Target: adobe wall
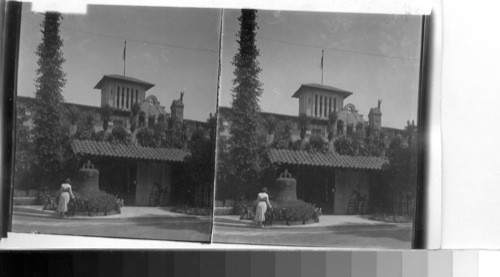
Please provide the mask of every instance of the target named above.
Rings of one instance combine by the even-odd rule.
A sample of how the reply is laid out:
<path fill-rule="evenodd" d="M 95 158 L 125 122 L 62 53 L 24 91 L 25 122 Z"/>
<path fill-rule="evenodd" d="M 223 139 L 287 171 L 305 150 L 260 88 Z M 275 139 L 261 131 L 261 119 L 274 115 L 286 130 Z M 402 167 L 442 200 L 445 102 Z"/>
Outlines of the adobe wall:
<path fill-rule="evenodd" d="M 166 190 L 171 191 L 171 180 L 172 170 L 171 165 L 166 163 L 144 162 L 138 162 L 137 167 L 137 182 L 135 200 L 135 206 L 147 206 L 149 202 L 150 193 L 153 186 L 155 182 L 159 184 L 164 188 L 169 188 Z"/>
<path fill-rule="evenodd" d="M 335 193 L 334 214 L 339 215 L 343 215 L 347 214 L 347 211 L 349 200 L 353 192 L 353 190 L 357 190 L 362 196 L 366 196 L 368 202 L 369 198 L 370 180 L 369 176 L 369 172 L 362 170 L 348 170 L 336 169 L 335 174 Z"/>

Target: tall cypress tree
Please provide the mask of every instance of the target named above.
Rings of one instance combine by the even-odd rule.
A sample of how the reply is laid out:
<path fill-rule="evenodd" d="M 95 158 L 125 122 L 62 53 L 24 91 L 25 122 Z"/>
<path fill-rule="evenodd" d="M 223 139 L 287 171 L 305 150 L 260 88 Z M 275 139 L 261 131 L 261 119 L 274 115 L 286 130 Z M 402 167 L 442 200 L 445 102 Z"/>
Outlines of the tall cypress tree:
<path fill-rule="evenodd" d="M 240 23 L 240 29 L 237 42 L 239 46 L 237 54 L 234 57 L 232 63 L 235 67 L 234 73 L 235 79 L 233 80 L 231 125 L 229 131 L 231 136 L 229 141 L 231 165 L 234 176 L 234 190 L 243 193 L 247 192 L 256 181 L 257 175 L 258 150 L 257 135 L 259 104 L 259 98 L 262 93 L 261 84 L 258 79 L 258 75 L 261 70 L 257 59 L 259 52 L 255 43 L 256 30 L 258 27 L 256 21 L 256 10 L 242 10 L 241 15 L 238 19 Z"/>
<path fill-rule="evenodd" d="M 42 41 L 38 46 L 35 53 L 38 57 L 37 63 L 39 67 L 36 72 L 36 88 L 35 97 L 37 101 L 34 117 L 34 150 L 39 171 L 39 179 L 42 184 L 45 185 L 54 180 L 61 166 L 61 146 L 63 133 L 61 127 L 61 115 L 62 89 L 66 83 L 65 74 L 61 68 L 65 60 L 61 49 L 63 42 L 59 34 L 60 22 L 62 16 L 58 13 L 46 13 L 44 20 L 41 25 Z"/>

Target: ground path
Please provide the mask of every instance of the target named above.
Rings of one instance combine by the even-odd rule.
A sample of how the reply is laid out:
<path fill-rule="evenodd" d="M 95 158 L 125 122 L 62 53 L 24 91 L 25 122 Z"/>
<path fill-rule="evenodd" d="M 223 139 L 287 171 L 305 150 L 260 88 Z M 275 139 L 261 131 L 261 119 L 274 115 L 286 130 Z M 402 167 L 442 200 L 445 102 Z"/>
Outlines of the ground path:
<path fill-rule="evenodd" d="M 230 243 L 258 244 L 277 245 L 312 246 L 321 247 L 336 247 L 349 248 L 353 247 L 372 248 L 399 249 L 407 249 L 411 248 L 412 229 L 412 224 L 396 224 L 371 221 L 356 217 L 340 217 L 330 216 L 323 219 L 329 223 L 298 226 L 274 226 L 261 229 L 248 222 L 233 222 L 219 218 L 215 218 L 213 242 Z"/>
<path fill-rule="evenodd" d="M 30 212 L 26 209 L 14 209 L 12 224 L 12 232 L 72 235 L 109 237 L 122 238 L 133 238 L 163 240 L 198 241 L 210 241 L 211 217 L 205 217 L 189 216 L 161 211 L 150 213 L 155 208 L 143 209 L 149 213 L 140 213 L 132 214 L 131 210 L 125 211 L 125 215 L 115 215 L 107 217 L 69 217 L 65 219 L 58 218 L 53 212 L 49 213 L 36 210 Z"/>

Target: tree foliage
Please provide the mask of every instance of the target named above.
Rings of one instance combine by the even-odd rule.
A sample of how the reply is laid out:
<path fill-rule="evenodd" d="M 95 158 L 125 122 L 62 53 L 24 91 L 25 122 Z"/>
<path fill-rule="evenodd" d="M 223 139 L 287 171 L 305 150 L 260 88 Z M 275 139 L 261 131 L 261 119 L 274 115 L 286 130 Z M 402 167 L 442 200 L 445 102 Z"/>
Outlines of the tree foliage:
<path fill-rule="evenodd" d="M 418 150 L 416 146 L 407 146 L 402 144 L 399 139 L 396 138 L 394 143 L 391 143 L 391 148 L 389 148 L 387 155 L 389 162 L 384 166 L 383 179 L 384 184 L 382 193 L 384 196 L 381 202 L 384 209 L 391 212 L 401 212 L 397 207 L 399 203 L 405 203 L 415 200 L 416 195 L 417 177 L 417 162 Z M 409 203 L 414 205 L 414 202 Z"/>
<path fill-rule="evenodd" d="M 313 151 L 323 152 L 323 153 L 328 151 L 328 145 L 321 136 L 320 136 L 314 135 L 316 136 L 311 136 L 308 143 L 306 145 L 304 150 Z"/>
<path fill-rule="evenodd" d="M 348 137 L 346 136 L 342 136 L 338 138 L 337 138 L 334 143 L 334 148 L 336 152 L 340 155 L 354 155 L 354 149 L 352 140 Z"/>
<path fill-rule="evenodd" d="M 77 124 L 80 119 L 80 110 L 75 106 L 70 106 L 70 107 L 66 109 L 66 116 L 70 125 L 77 125 Z"/>
<path fill-rule="evenodd" d="M 99 110 L 99 113 L 103 122 L 103 128 L 105 131 L 107 130 L 109 125 L 108 125 L 110 120 L 113 115 L 113 108 L 107 104 Z"/>
<path fill-rule="evenodd" d="M 134 103 L 131 108 L 130 121 L 131 122 L 130 127 L 130 131 L 133 132 L 136 130 L 138 121 L 138 118 L 141 108 L 139 103 Z"/>
<path fill-rule="evenodd" d="M 149 128 L 141 128 L 141 129 L 137 131 L 136 137 L 138 144 L 144 147 L 157 147 L 157 142 L 155 138 L 155 133 L 153 129 L 148 127 Z"/>
<path fill-rule="evenodd" d="M 131 136 L 130 135 L 124 127 L 119 125 L 120 126 L 114 126 L 111 131 L 111 133 L 107 139 L 111 142 L 115 143 L 124 144 L 129 144 L 131 140 Z M 105 139 L 107 138 L 105 137 L 104 137 Z"/>
<path fill-rule="evenodd" d="M 268 137 L 274 135 L 275 131 L 277 130 L 279 126 L 281 121 L 279 119 L 272 115 L 261 115 L 259 118 L 259 120 L 262 126 L 265 130 L 268 136 Z"/>
<path fill-rule="evenodd" d="M 334 137 L 334 128 L 335 124 L 338 119 L 338 115 L 337 112 L 330 111 L 328 117 L 328 125 L 327 130 L 328 128 L 328 140 L 331 141 Z"/>
<path fill-rule="evenodd" d="M 30 137 L 30 133 L 29 129 L 22 124 L 28 120 L 28 118 L 25 114 L 25 108 L 18 108 L 18 112 L 16 124 L 16 146 L 15 153 L 15 187 L 18 188 L 27 188 L 32 181 L 34 176 L 32 175 L 33 165 L 33 161 L 35 158 L 33 152 L 33 145 Z"/>
<path fill-rule="evenodd" d="M 158 123 L 151 127 L 145 127 L 138 130 L 136 136 L 137 141 L 141 146 L 148 147 L 178 148 L 179 149 L 187 147 L 187 143 L 189 140 L 189 131 L 185 124 L 179 125 L 175 125 L 171 128 L 168 128 L 168 124 Z"/>
<path fill-rule="evenodd" d="M 279 125 L 278 131 L 274 140 L 271 144 L 270 147 L 276 149 L 289 149 L 291 148 L 293 143 L 294 143 L 292 139 L 292 128 L 293 128 L 292 122 L 287 120 L 288 121 L 282 121 Z"/>
<path fill-rule="evenodd" d="M 90 140 L 94 139 L 95 135 L 96 135 L 94 127 L 95 115 L 93 110 L 92 110 L 85 112 L 82 116 L 82 121 L 81 126 L 79 126 L 78 130 L 74 136 L 74 138 L 81 140 Z"/>
<path fill-rule="evenodd" d="M 210 192 L 213 192 L 215 161 L 215 152 L 216 138 L 214 134 L 216 129 L 217 123 L 216 118 L 211 115 L 207 121 L 209 136 L 206 136 L 204 130 L 200 129 L 195 130 L 192 134 L 187 148 L 190 150 L 190 155 L 186 158 L 187 164 L 187 172 L 191 183 L 193 187 L 199 186 L 204 187 Z M 209 204 L 208 202 L 203 204 Z"/>
<path fill-rule="evenodd" d="M 232 111 L 230 119 L 232 123 L 229 128 L 229 132 L 231 136 L 229 140 L 229 153 L 228 158 L 232 161 L 228 163 L 232 168 L 228 169 L 233 175 L 234 182 L 233 183 L 235 193 L 242 193 L 244 188 L 252 188 L 256 183 L 258 177 L 259 147 L 257 135 L 259 104 L 259 98 L 262 94 L 261 83 L 258 78 L 258 75 L 261 70 L 257 58 L 259 55 L 259 51 L 256 46 L 255 39 L 257 26 L 255 10 L 242 10 L 241 15 L 238 19 L 240 23 L 240 28 L 237 41 L 238 45 L 238 51 L 234 57 L 232 63 L 235 67 L 232 94 Z"/>
<path fill-rule="evenodd" d="M 298 118 L 298 125 L 300 132 L 300 136 L 301 140 L 304 140 L 306 135 L 307 130 L 309 127 L 310 123 L 310 119 L 305 113 L 301 113 Z"/>
<path fill-rule="evenodd" d="M 65 75 L 62 66 L 65 60 L 61 49 L 63 42 L 59 33 L 60 21 L 62 18 L 60 14 L 48 12 L 45 16 L 43 23 L 41 24 L 42 30 L 42 41 L 38 46 L 36 52 L 38 59 L 37 63 L 39 67 L 36 71 L 36 87 L 35 98 L 38 102 L 35 106 L 33 138 L 34 136 L 34 146 L 35 162 L 39 172 L 39 180 L 44 184 L 52 181 L 60 170 L 62 155 L 63 135 L 61 123 L 62 114 L 61 103 L 63 101 L 62 90 L 66 82 Z"/>

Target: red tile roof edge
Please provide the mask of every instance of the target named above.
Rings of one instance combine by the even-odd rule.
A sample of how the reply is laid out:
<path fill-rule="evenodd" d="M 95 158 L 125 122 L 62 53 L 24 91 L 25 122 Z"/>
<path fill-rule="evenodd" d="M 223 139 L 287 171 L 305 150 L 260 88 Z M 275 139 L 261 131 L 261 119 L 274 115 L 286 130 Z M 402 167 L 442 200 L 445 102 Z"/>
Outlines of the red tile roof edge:
<path fill-rule="evenodd" d="M 381 157 L 351 156 L 334 154 L 335 153 L 313 153 L 305 151 L 295 150 L 285 150 L 271 149 L 268 153 L 268 157 L 271 163 L 280 164 L 286 164 L 304 166 L 326 167 L 365 170 L 383 170 L 383 165 L 388 162 L 387 158 Z"/>
<path fill-rule="evenodd" d="M 143 160 L 165 162 L 185 162 L 185 158 L 190 155 L 189 150 L 169 148 L 155 148 L 121 144 L 113 144 L 109 142 L 100 142 L 88 140 L 76 140 L 76 139 L 71 142 L 71 149 L 74 154 L 87 155 L 99 157 L 106 157 L 122 159 L 128 159 Z"/>

